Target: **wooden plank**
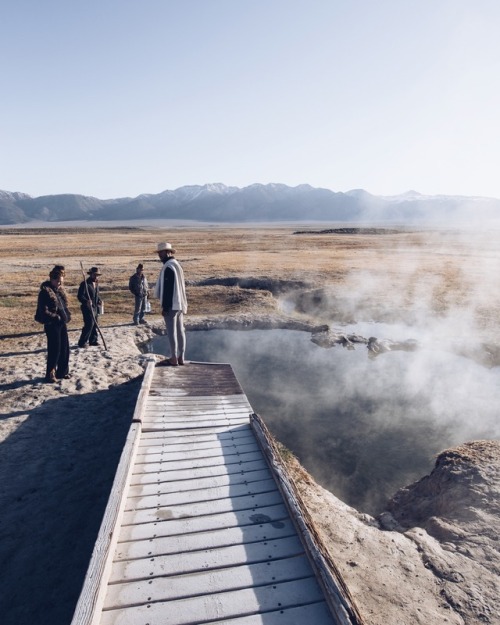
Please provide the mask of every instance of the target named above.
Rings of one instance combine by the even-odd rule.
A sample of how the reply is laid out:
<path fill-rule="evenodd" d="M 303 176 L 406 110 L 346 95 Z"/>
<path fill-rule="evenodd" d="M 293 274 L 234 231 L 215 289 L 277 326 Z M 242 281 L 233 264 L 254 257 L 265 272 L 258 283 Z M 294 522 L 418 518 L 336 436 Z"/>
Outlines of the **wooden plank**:
<path fill-rule="evenodd" d="M 181 376 L 175 376 L 167 378 L 158 375 L 158 371 L 155 371 L 151 389 L 159 387 L 162 391 L 168 391 L 172 390 L 183 391 L 186 396 L 195 396 L 198 389 L 207 387 L 211 390 L 206 395 L 223 395 L 221 388 L 230 388 L 229 395 L 244 395 L 243 389 L 239 385 L 232 371 L 223 379 L 219 377 L 215 379 L 210 375 L 206 375 L 206 372 L 201 372 L 200 376 L 193 376 L 191 371 L 189 375 Z M 211 392 L 214 388 L 217 392 Z"/>
<path fill-rule="evenodd" d="M 184 468 L 188 469 L 222 465 L 239 464 L 243 462 L 247 462 L 262 459 L 262 454 L 259 450 L 253 452 L 235 453 L 217 457 L 180 460 L 176 461 L 175 467 L 170 467 L 168 462 L 158 462 L 143 464 L 134 467 L 134 474 L 143 473 L 166 472 L 170 470 L 179 470 Z"/>
<path fill-rule="evenodd" d="M 243 394 L 234 393 L 234 388 L 230 385 L 219 385 L 215 386 L 209 385 L 202 386 L 199 384 L 196 386 L 191 385 L 191 388 L 183 388 L 180 384 L 179 387 L 175 387 L 164 385 L 163 388 L 170 398 L 181 399 L 201 398 L 203 400 L 208 400 L 213 397 L 230 398 L 244 397 Z M 160 390 L 161 386 L 154 386 L 154 390 Z M 158 397 L 162 395 L 154 395 Z"/>
<path fill-rule="evenodd" d="M 104 608 L 111 609 L 143 604 L 160 601 L 166 601 L 234 590 L 268 585 L 281 582 L 307 578 L 313 575 L 311 567 L 305 555 L 297 555 L 289 558 L 260 563 L 246 564 L 245 565 L 181 575 L 168 578 L 158 577 L 148 580 L 148 584 L 140 584 L 136 582 L 127 582 L 112 584 L 109 588 Z"/>
<path fill-rule="evenodd" d="M 133 474 L 130 479 L 130 485 L 151 484 L 158 484 L 166 482 L 177 482 L 186 479 L 192 479 L 225 475 L 244 474 L 254 470 L 262 470 L 268 466 L 262 456 L 256 455 L 254 459 L 228 464 L 221 463 L 202 467 L 195 468 L 188 467 L 180 470 L 164 471 L 160 469 L 156 472 Z"/>
<path fill-rule="evenodd" d="M 184 413 L 174 409 L 169 411 L 155 408 L 148 409 L 145 410 L 145 417 L 149 419 L 154 418 L 161 418 L 175 420 L 181 422 L 191 422 L 198 420 L 207 420 L 211 419 L 215 420 L 219 420 L 224 418 L 245 417 L 249 420 L 250 412 L 247 410 L 237 409 L 215 410 L 191 411 Z"/>
<path fill-rule="evenodd" d="M 144 417 L 143 422 L 147 422 L 151 427 L 155 426 L 167 429 L 174 429 L 203 428 L 203 427 L 210 428 L 220 426 L 232 426 L 241 425 L 249 423 L 249 415 L 245 413 L 240 415 L 221 415 L 217 416 L 205 415 L 201 415 L 202 418 L 196 419 L 191 419 L 172 416 L 168 417 L 162 413 L 150 413 Z"/>
<path fill-rule="evenodd" d="M 143 427 L 149 432 L 154 432 L 176 430 L 183 428 L 187 431 L 192 427 L 201 428 L 205 427 L 207 428 L 211 428 L 215 426 L 224 426 L 228 427 L 238 425 L 246 425 L 249 421 L 247 416 L 243 421 L 241 418 L 230 420 L 232 419 L 221 419 L 217 421 L 210 420 L 206 421 L 200 421 L 190 424 L 186 422 L 172 421 L 163 420 L 159 419 L 155 420 L 147 420 Z"/>
<path fill-rule="evenodd" d="M 255 509 L 232 510 L 226 513 L 210 514 L 198 517 L 194 517 L 174 519 L 166 519 L 159 522 L 122 525 L 119 537 L 119 542 L 128 541 L 150 539 L 163 536 L 181 535 L 238 526 L 257 525 L 269 523 L 279 523 L 288 518 L 288 511 L 283 502 L 269 506 L 260 506 Z"/>
<path fill-rule="evenodd" d="M 150 449 L 146 452 L 137 454 L 136 460 L 136 464 L 144 464 L 150 462 L 175 462 L 176 460 L 200 458 L 205 458 L 229 454 L 234 455 L 234 453 L 243 453 L 260 450 L 255 440 L 248 443 L 223 447 L 205 447 L 201 449 L 174 451 L 158 448 Z"/>
<path fill-rule="evenodd" d="M 172 398 L 169 400 L 165 399 L 149 398 L 148 401 L 148 405 L 152 407 L 163 408 L 171 410 L 174 409 L 178 409 L 183 412 L 191 410 L 206 410 L 235 408 L 249 410 L 252 412 L 248 403 L 240 400 L 237 401 L 229 400 L 224 401 L 214 396 L 211 401 L 194 399 L 188 401 L 186 398 Z"/>
<path fill-rule="evenodd" d="M 209 515 L 215 513 L 219 514 L 225 512 L 248 509 L 255 509 L 280 503 L 282 499 L 278 489 L 274 491 L 262 494 L 240 497 L 233 499 L 226 499 L 173 506 L 166 508 L 156 508 L 133 511 L 125 511 L 123 515 L 123 525 L 146 523 L 185 518 Z"/>
<path fill-rule="evenodd" d="M 231 405 L 250 406 L 249 402 L 245 395 L 225 395 L 221 394 L 217 395 L 202 396 L 198 395 L 193 397 L 185 395 L 174 397 L 170 389 L 162 389 L 161 387 L 156 390 L 151 389 L 148 398 L 148 402 L 154 403 L 158 402 L 167 405 L 175 405 L 188 407 L 194 405 L 207 406 L 218 405 Z"/>
<path fill-rule="evenodd" d="M 192 427 L 201 428 L 205 427 L 210 428 L 214 426 L 232 426 L 242 424 L 247 424 L 249 421 L 248 416 L 243 419 L 240 418 L 236 419 L 220 419 L 216 421 L 212 420 L 200 421 L 191 424 L 187 422 L 171 421 L 159 419 L 152 420 L 146 419 L 143 422 L 143 426 L 148 432 L 160 431 L 177 430 L 180 428 L 184 428 L 188 430 Z"/>
<path fill-rule="evenodd" d="M 145 411 L 145 415 L 149 418 L 162 417 L 173 419 L 180 421 L 191 421 L 197 419 L 202 420 L 206 420 L 210 418 L 219 419 L 227 416 L 232 417 L 240 416 L 249 418 L 251 412 L 246 408 L 239 408 L 235 407 L 227 408 L 218 408 L 214 407 L 210 409 L 184 411 L 173 408 L 166 408 L 149 405 Z"/>
<path fill-rule="evenodd" d="M 101 625 L 129 625 L 134 624 L 189 625 L 206 623 L 211 621 L 238 616 L 243 616 L 279 610 L 288 607 L 297 607 L 309 603 L 315 603 L 323 600 L 323 595 L 314 577 L 303 580 L 287 582 L 253 588 L 212 594 L 166 602 L 150 603 L 118 610 L 107 610 L 102 613 Z"/>
<path fill-rule="evenodd" d="M 171 482 L 164 482 L 132 486 L 128 487 L 128 497 L 138 497 L 163 493 L 187 492 L 203 488 L 208 489 L 226 486 L 236 486 L 242 484 L 251 484 L 252 482 L 273 478 L 272 474 L 266 467 L 262 470 L 258 470 L 230 475 L 211 476 L 204 478 L 187 479 Z"/>
<path fill-rule="evenodd" d="M 235 433 L 231 431 L 231 427 L 225 426 L 221 428 L 180 428 L 178 431 L 170 429 L 163 432 L 159 431 L 155 432 L 145 432 L 149 437 L 142 436 L 140 446 L 141 448 L 154 447 L 160 447 L 166 450 L 174 450 L 193 449 L 214 446 L 223 447 L 248 442 L 256 439 L 250 430 L 245 430 L 249 425 L 248 421 L 240 425 L 235 426 L 235 428 L 242 428 L 240 432 Z"/>
<path fill-rule="evenodd" d="M 134 560 L 118 561 L 114 562 L 110 578 L 110 583 L 155 578 L 236 566 L 246 564 L 268 561 L 300 555 L 304 553 L 303 545 L 296 534 L 294 536 L 253 543 L 233 545 L 183 553 L 181 558 L 178 554 L 156 556 Z M 311 569 L 309 574 L 313 574 Z"/>
<path fill-rule="evenodd" d="M 141 441 L 141 446 L 149 444 L 150 441 L 160 441 L 166 445 L 180 443 L 190 444 L 197 441 L 214 440 L 220 441 L 229 440 L 236 440 L 240 437 L 252 435 L 249 422 L 232 427 L 225 425 L 220 427 L 204 428 L 195 428 L 174 430 L 149 432 L 142 432 Z"/>
<path fill-rule="evenodd" d="M 221 402 L 207 404 L 195 403 L 188 403 L 170 402 L 153 400 L 149 399 L 147 405 L 147 410 L 163 410 L 169 412 L 179 412 L 179 414 L 187 414 L 197 412 L 227 411 L 234 410 L 245 411 L 251 413 L 252 410 L 247 403 L 239 403 L 229 402 L 225 403 Z"/>
<path fill-rule="evenodd" d="M 239 403 L 229 402 L 225 403 L 221 402 L 203 403 L 188 403 L 170 402 L 154 400 L 149 399 L 147 405 L 147 409 L 164 410 L 170 412 L 178 412 L 181 414 L 196 412 L 205 412 L 220 411 L 239 410 L 251 413 L 252 411 L 247 403 Z"/>
<path fill-rule="evenodd" d="M 129 511 L 157 507 L 169 507 L 175 505 L 184 505 L 190 503 L 197 503 L 207 501 L 217 501 L 223 499 L 232 499 L 243 496 L 262 494 L 276 490 L 276 481 L 271 477 L 268 479 L 250 483 L 252 484 L 229 485 L 210 489 L 201 489 L 186 491 L 179 491 L 171 493 L 159 493 L 138 497 L 128 497 L 125 509 Z"/>
<path fill-rule="evenodd" d="M 157 389 L 151 388 L 147 401 L 154 403 L 159 403 L 169 405 L 178 405 L 182 407 L 186 407 L 195 405 L 202 406 L 212 406 L 231 405 L 250 406 L 247 397 L 243 394 L 237 394 L 239 395 L 220 393 L 216 394 L 210 393 L 203 395 L 199 393 L 195 395 L 175 394 L 173 389 Z"/>
<path fill-rule="evenodd" d="M 249 543 L 297 535 L 291 519 L 284 519 L 279 522 L 266 523 L 224 528 L 203 532 L 163 537 L 158 537 L 119 543 L 115 555 L 115 560 L 129 560 L 171 554 L 180 554 L 184 552 Z"/>
<path fill-rule="evenodd" d="M 154 433 L 144 432 L 141 437 L 141 443 L 147 444 L 149 440 L 156 439 L 165 440 L 166 443 L 171 442 L 171 443 L 182 442 L 190 442 L 193 437 L 199 436 L 200 438 L 209 440 L 212 439 L 217 440 L 236 439 L 240 436 L 254 436 L 249 423 L 232 428 L 220 427 L 210 429 L 204 428 L 198 430 L 194 429 L 187 431 L 181 430 L 177 433 L 169 431 L 164 433 L 158 432 Z"/>
<path fill-rule="evenodd" d="M 331 613 L 325 601 L 322 601 L 297 607 L 280 609 L 262 614 L 249 615 L 228 619 L 206 622 L 205 625 L 303 625 L 307 624 L 312 625 L 334 625 Z"/>
<path fill-rule="evenodd" d="M 173 407 L 165 407 L 148 404 L 145 410 L 145 414 L 148 416 L 156 416 L 175 417 L 180 421 L 186 419 L 190 419 L 213 416 L 217 417 L 229 415 L 230 416 L 236 415 L 249 416 L 251 412 L 245 407 L 234 407 L 230 406 L 226 407 L 217 407 L 217 406 L 202 408 L 191 408 L 187 410 L 183 410 Z"/>
<path fill-rule="evenodd" d="M 198 437 L 187 437 L 186 440 L 180 441 L 175 437 L 161 438 L 154 438 L 146 440 L 142 440 L 139 444 L 139 455 L 147 453 L 151 450 L 180 451 L 184 451 L 215 448 L 224 449 L 230 447 L 234 447 L 242 443 L 255 442 L 255 438 L 250 431 L 236 438 L 234 437 L 224 439 L 208 434 L 202 437 L 201 433 Z"/>

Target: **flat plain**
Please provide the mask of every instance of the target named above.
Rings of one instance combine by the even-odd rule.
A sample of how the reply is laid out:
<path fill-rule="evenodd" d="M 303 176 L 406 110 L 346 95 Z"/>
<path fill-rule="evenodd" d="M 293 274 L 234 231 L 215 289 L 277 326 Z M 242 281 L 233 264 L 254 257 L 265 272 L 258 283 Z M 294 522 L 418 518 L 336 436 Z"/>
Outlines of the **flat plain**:
<path fill-rule="evenodd" d="M 329 227 L 302 226 L 228 226 L 212 225 L 160 229 L 151 227 L 81 228 L 0 228 L 0 333 L 4 338 L 20 333 L 41 330 L 32 318 L 39 286 L 55 263 L 65 264 L 67 271 L 65 284 L 74 314 L 72 327 L 81 323 L 75 294 L 82 277 L 81 262 L 85 272 L 93 265 L 99 266 L 103 274 L 100 281 L 105 310 L 103 325 L 127 322 L 131 315 L 131 296 L 127 289 L 128 281 L 138 262 L 144 263 L 146 277 L 154 284 L 160 266 L 155 252 L 157 243 L 165 240 L 174 244 L 188 280 L 189 322 L 191 317 L 270 313 L 283 314 L 279 299 L 288 291 L 296 305 L 294 310 L 322 322 L 365 321 L 429 325 L 440 324 L 440 335 L 467 336 L 469 342 L 498 343 L 498 312 L 500 308 L 500 231 L 392 230 L 376 229 L 337 231 Z M 241 279 L 253 279 L 246 286 Z"/>

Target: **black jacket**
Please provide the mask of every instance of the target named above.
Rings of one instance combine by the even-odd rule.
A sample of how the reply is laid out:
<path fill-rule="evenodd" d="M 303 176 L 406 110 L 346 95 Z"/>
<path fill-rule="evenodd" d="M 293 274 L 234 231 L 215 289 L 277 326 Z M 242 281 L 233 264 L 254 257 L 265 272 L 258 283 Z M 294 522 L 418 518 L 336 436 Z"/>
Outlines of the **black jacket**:
<path fill-rule="evenodd" d="M 175 278 L 174 270 L 169 267 L 168 266 L 164 272 L 163 296 L 162 301 L 162 309 L 167 310 L 172 309 L 173 294 L 174 290 Z"/>
<path fill-rule="evenodd" d="M 35 316 L 35 320 L 46 325 L 55 325 L 69 322 L 71 318 L 71 314 L 68 308 L 68 303 L 66 294 L 62 286 L 54 290 L 50 281 L 44 281 L 41 285 L 37 303 L 37 308 Z"/>
<path fill-rule="evenodd" d="M 101 303 L 99 292 L 99 286 L 97 282 L 93 282 L 90 277 L 80 283 L 78 292 L 77 297 L 80 302 L 83 306 L 88 306 L 88 302 L 90 301 L 93 309 L 97 309 L 98 304 Z"/>

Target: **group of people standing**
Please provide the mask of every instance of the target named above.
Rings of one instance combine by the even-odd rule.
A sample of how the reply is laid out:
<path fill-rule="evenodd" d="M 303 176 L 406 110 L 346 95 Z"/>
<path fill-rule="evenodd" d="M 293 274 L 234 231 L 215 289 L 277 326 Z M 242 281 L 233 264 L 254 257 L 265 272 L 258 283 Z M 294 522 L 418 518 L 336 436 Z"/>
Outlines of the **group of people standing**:
<path fill-rule="evenodd" d="M 40 285 L 35 320 L 43 324 L 47 340 L 46 381 L 52 383 L 65 378 L 69 378 L 69 356 L 70 352 L 67 325 L 71 319 L 67 296 L 64 289 L 65 267 L 61 265 L 55 265 L 49 274 L 49 278 Z M 185 356 L 186 342 L 184 324 L 184 315 L 187 311 L 187 301 L 184 274 L 180 263 L 174 258 L 175 250 L 170 243 L 161 242 L 157 246 L 157 254 L 163 265 L 154 288 L 154 294 L 159 300 L 171 351 L 170 356 L 157 364 L 163 366 L 176 366 L 185 364 Z M 83 320 L 83 326 L 78 343 L 78 347 L 97 346 L 99 329 L 98 321 L 99 315 L 102 311 L 102 302 L 99 291 L 99 278 L 102 274 L 97 267 L 93 267 L 87 272 L 89 277 L 82 281 L 79 287 L 77 297 L 80 303 Z M 144 317 L 149 307 L 148 299 L 150 292 L 147 279 L 143 272 L 143 265 L 139 264 L 129 280 L 129 288 L 135 297 L 133 317 L 133 325 L 145 323 Z"/>

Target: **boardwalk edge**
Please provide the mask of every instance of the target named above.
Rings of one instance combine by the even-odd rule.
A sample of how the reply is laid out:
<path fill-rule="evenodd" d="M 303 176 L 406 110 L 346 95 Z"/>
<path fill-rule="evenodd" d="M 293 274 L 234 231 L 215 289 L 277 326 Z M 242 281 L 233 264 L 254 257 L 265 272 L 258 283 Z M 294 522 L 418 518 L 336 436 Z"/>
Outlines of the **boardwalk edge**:
<path fill-rule="evenodd" d="M 323 543 L 315 524 L 302 499 L 297 486 L 284 465 L 273 437 L 261 417 L 254 412 L 250 416 L 251 426 L 273 473 L 276 477 L 278 485 L 304 547 L 318 579 L 321 583 L 330 609 L 340 625 L 366 625 L 344 580 L 340 571 Z"/>
<path fill-rule="evenodd" d="M 103 518 L 80 595 L 76 606 L 71 625 L 95 625 L 99 622 L 106 588 L 104 582 L 110 575 L 112 560 L 116 546 L 118 537 L 116 530 L 119 526 L 126 502 L 125 491 L 134 462 L 141 433 L 141 425 L 143 413 L 154 371 L 155 364 L 154 360 L 149 360 L 145 370 L 140 392 L 139 392 L 131 424 L 120 459 L 117 470 Z"/>

